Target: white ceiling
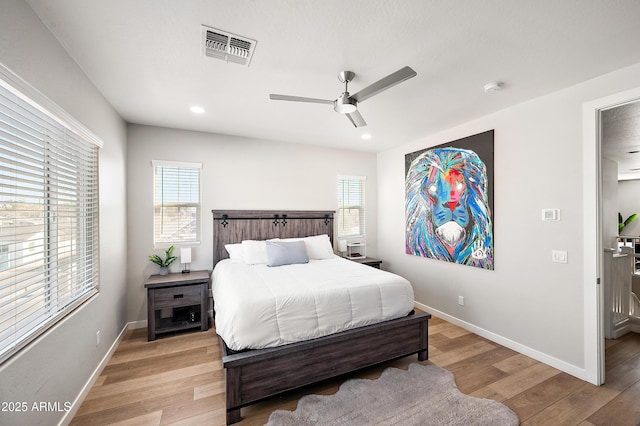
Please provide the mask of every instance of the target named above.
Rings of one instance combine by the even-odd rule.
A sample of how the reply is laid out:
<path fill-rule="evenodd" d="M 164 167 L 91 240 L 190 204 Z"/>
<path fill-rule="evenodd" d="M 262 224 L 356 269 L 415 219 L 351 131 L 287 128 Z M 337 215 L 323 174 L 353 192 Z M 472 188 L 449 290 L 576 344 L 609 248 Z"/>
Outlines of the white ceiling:
<path fill-rule="evenodd" d="M 117 111 L 127 122 L 368 151 L 383 150 L 623 67 L 640 62 L 640 1 L 634 0 L 457 0 L 322 0 L 26 0 Z M 337 98 L 343 88 L 337 78 L 338 71 L 351 70 L 358 74 L 350 87 L 351 94 L 408 64 L 418 75 L 358 105 L 369 126 L 357 129 L 328 105 L 268 100 L 271 93 L 330 99 Z M 203 57 L 201 47 L 201 24 L 257 40 L 256 50 L 249 67 Z M 484 93 L 483 85 L 498 79 L 506 84 L 501 92 Z M 191 105 L 201 105 L 207 112 L 199 116 L 188 111 Z M 369 141 L 359 138 L 365 131 L 373 135 Z"/>

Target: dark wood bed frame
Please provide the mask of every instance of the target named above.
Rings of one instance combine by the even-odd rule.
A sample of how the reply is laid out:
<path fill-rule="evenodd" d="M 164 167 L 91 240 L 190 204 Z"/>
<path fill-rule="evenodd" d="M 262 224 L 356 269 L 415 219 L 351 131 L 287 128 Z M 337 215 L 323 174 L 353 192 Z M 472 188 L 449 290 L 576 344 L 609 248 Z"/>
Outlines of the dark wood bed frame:
<path fill-rule="evenodd" d="M 271 396 L 377 364 L 417 353 L 420 361 L 428 359 L 428 343 L 427 330 L 430 313 L 420 313 L 393 320 L 349 330 L 312 340 L 290 344 L 274 348 L 237 352 L 229 351 L 223 340 L 219 338 L 223 354 L 222 362 L 226 372 L 226 399 L 227 425 L 241 420 L 240 408 Z M 223 245 L 249 239 L 260 240 L 275 238 L 291 238 L 328 234 L 333 244 L 333 211 L 293 211 L 213 210 L 213 265 L 228 256 Z"/>

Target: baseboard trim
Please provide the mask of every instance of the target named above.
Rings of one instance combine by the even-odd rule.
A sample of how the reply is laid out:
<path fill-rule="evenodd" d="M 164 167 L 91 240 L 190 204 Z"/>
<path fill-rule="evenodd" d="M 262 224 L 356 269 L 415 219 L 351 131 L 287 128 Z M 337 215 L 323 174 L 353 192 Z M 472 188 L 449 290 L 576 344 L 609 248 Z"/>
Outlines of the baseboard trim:
<path fill-rule="evenodd" d="M 586 370 L 529 347 L 489 331 L 457 318 L 426 305 L 414 301 L 415 307 L 424 311 L 428 312 L 449 322 L 494 342 L 528 356 L 534 359 L 578 378 L 587 382 L 587 378 Z"/>
<path fill-rule="evenodd" d="M 84 386 L 79 394 L 74 401 L 69 411 L 67 411 L 59 423 L 58 426 L 65 426 L 69 425 L 78 411 L 82 403 L 99 377 L 101 373 L 115 352 L 127 331 L 131 329 L 146 327 L 146 321 L 142 321 L 130 322 L 125 325 L 113 343 Z M 144 325 L 140 325 L 139 323 L 144 323 Z"/>
<path fill-rule="evenodd" d="M 147 320 L 141 320 L 139 321 L 134 321 L 130 322 L 127 324 L 128 328 L 127 329 L 129 330 L 134 329 L 147 328 L 148 323 Z"/>

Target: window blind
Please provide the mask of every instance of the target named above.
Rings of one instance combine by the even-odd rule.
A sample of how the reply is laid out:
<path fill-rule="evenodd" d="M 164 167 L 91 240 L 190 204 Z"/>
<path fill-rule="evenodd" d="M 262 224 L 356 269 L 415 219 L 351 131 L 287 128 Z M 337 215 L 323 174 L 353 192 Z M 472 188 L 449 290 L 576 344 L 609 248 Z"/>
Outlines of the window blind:
<path fill-rule="evenodd" d="M 365 184 L 366 178 L 358 176 L 338 176 L 338 183 L 337 187 L 338 197 L 338 210 L 337 214 L 338 224 L 338 237 L 365 237 Z"/>
<path fill-rule="evenodd" d="M 7 359 L 98 291 L 99 272 L 98 185 L 98 147 L 93 139 L 85 137 L 88 133 L 49 109 L 51 102 L 24 82 L 19 89 L 2 78 L 7 77 L 14 82 L 18 81 L 15 75 L 9 74 L 6 69 L 0 69 L 0 361 Z"/>
<path fill-rule="evenodd" d="M 154 245 L 159 246 L 167 246 L 173 244 L 196 244 L 200 242 L 200 178 L 201 164 L 163 161 L 153 161 L 154 173 Z"/>

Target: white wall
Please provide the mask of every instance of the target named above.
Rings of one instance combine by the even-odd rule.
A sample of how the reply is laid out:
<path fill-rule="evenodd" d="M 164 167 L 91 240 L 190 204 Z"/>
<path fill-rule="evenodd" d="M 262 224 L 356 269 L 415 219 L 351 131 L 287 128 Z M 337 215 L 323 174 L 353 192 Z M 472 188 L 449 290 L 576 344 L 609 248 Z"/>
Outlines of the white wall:
<path fill-rule="evenodd" d="M 0 402 L 27 402 L 30 408 L 33 402 L 65 403 L 74 401 L 127 322 L 125 310 L 126 220 L 125 176 L 126 130 L 125 124 L 23 0 L 3 0 L 0 15 L 0 62 L 38 89 L 104 140 L 104 147 L 100 152 L 100 294 L 28 346 L 18 354 L 0 366 Z M 0 412 L 1 425 L 57 424 L 66 413 L 57 411 L 43 412 L 29 411 L 25 413 Z M 96 330 L 101 330 L 101 344 L 96 347 Z"/>
<path fill-rule="evenodd" d="M 378 155 L 378 255 L 391 270 L 407 277 L 413 284 L 418 302 L 473 330 L 579 376 L 584 376 L 585 361 L 584 334 L 583 227 L 584 214 L 582 210 L 583 170 L 581 161 L 583 150 L 583 103 L 640 85 L 640 64 L 595 79 L 406 144 Z M 495 271 L 487 271 L 404 254 L 404 154 L 495 128 L 495 201 L 494 205 Z M 560 208 L 562 221 L 557 222 L 541 222 L 542 208 Z M 551 263 L 551 249 L 568 251 L 568 264 Z M 465 307 L 457 304 L 459 294 L 465 297 Z"/>
<path fill-rule="evenodd" d="M 603 248 L 613 248 L 617 249 L 618 223 L 618 165 L 615 161 L 601 158 L 602 204 L 602 242 Z"/>
<path fill-rule="evenodd" d="M 146 320 L 146 299 L 143 283 L 148 276 L 158 272 L 157 266 L 147 260 L 149 254 L 162 252 L 153 247 L 153 171 L 151 159 L 202 163 L 202 243 L 192 250 L 191 270 L 212 269 L 212 209 L 224 209 L 337 210 L 337 174 L 367 176 L 366 193 L 367 253 L 374 256 L 377 243 L 376 228 L 376 155 L 374 154 L 220 135 L 138 125 L 128 125 L 128 225 L 128 316 L 130 320 Z M 180 270 L 181 265 L 175 263 L 170 270 L 176 272 Z"/>
<path fill-rule="evenodd" d="M 624 221 L 632 214 L 636 213 L 640 216 L 640 180 L 625 180 L 618 182 L 618 186 L 617 211 L 621 213 Z M 640 236 L 640 217 L 624 228 L 623 235 Z"/>

